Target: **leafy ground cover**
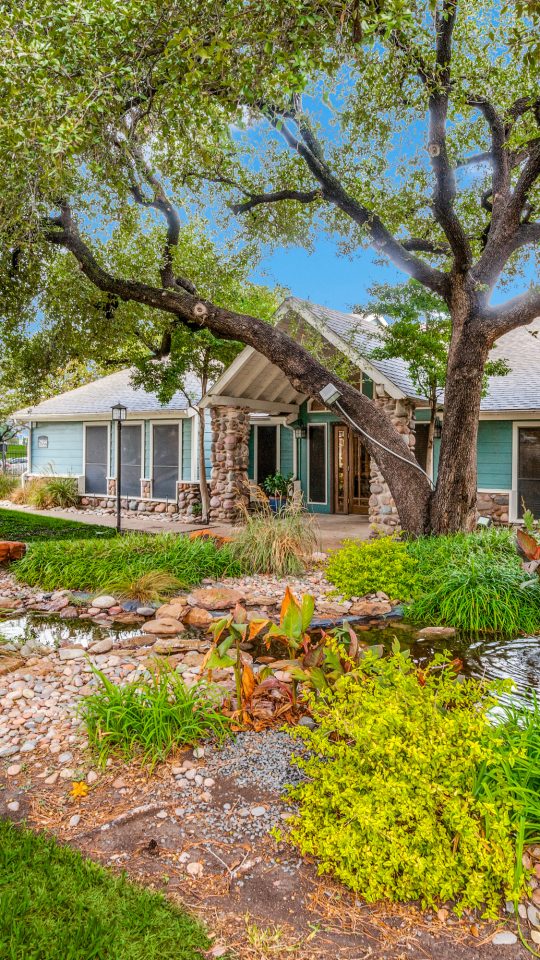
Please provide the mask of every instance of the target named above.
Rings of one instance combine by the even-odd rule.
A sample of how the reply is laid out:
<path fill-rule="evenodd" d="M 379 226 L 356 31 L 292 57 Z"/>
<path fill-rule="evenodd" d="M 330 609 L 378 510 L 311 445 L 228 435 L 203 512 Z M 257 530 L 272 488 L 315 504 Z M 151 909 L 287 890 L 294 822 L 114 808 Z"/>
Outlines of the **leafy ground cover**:
<path fill-rule="evenodd" d="M 240 573 L 239 563 L 232 558 L 228 545 L 218 549 L 214 541 L 201 538 L 191 540 L 186 536 L 169 533 L 152 534 L 142 533 L 130 533 L 123 536 L 101 540 L 93 539 L 60 543 L 46 542 L 33 544 L 23 559 L 11 566 L 17 578 L 31 586 L 38 586 L 45 590 L 53 590 L 59 588 L 94 591 L 107 590 L 120 594 L 133 589 L 133 582 L 145 575 L 162 571 L 172 576 L 176 587 L 188 587 L 200 582 L 205 577 L 219 578 L 225 576 L 234 576 Z"/>
<path fill-rule="evenodd" d="M 74 540 L 104 538 L 113 538 L 117 535 L 114 529 L 102 526 L 60 519 L 55 517 L 43 517 L 25 513 L 17 510 L 0 509 L 0 539 L 22 541 L 26 542 L 63 540 Z"/>
<path fill-rule="evenodd" d="M 500 756 L 508 756 L 505 734 L 487 716 L 495 702 L 486 687 L 474 680 L 459 681 L 450 664 L 440 657 L 420 673 L 405 653 L 395 650 L 392 656 L 383 658 L 367 655 L 355 670 L 337 682 L 331 697 L 311 698 L 311 710 L 318 725 L 314 730 L 297 729 L 309 748 L 306 756 L 296 761 L 308 777 L 290 792 L 299 810 L 293 818 L 290 837 L 303 854 L 317 856 L 320 872 L 331 873 L 371 902 L 386 898 L 396 901 L 420 900 L 426 906 L 453 899 L 459 910 L 477 906 L 496 916 L 503 893 L 511 898 L 522 878 L 514 873 L 515 850 L 522 816 L 528 816 L 531 830 L 539 828 L 538 808 L 527 811 L 517 785 L 510 784 Z"/>
<path fill-rule="evenodd" d="M 499 527 L 473 533 L 421 538 L 405 542 L 392 537 L 384 537 L 369 543 L 349 541 L 331 557 L 327 572 L 328 578 L 345 597 L 359 596 L 367 592 L 384 591 L 392 598 L 410 602 L 405 616 L 412 622 L 424 625 L 450 625 L 468 633 L 485 631 L 512 636 L 540 631 L 540 578 L 524 571 L 511 532 Z"/>
<path fill-rule="evenodd" d="M 209 946 L 206 935 L 199 924 L 159 895 L 134 885 L 112 874 L 68 848 L 60 846 L 45 834 L 37 835 L 4 821 L 0 823 L 0 956 L 17 960 L 78 960 L 85 958 L 104 960 L 200 960 L 202 951 Z"/>
<path fill-rule="evenodd" d="M 142 678 L 121 686 L 112 683 L 103 673 L 96 671 L 100 684 L 99 689 L 83 700 L 80 712 L 87 730 L 90 745 L 102 765 L 112 753 L 128 760 L 138 755 L 152 770 L 156 763 L 166 759 L 172 751 L 188 745 L 192 746 L 208 738 L 222 741 L 230 731 L 230 725 L 204 688 L 198 685 L 187 689 L 180 675 L 165 665 L 152 673 L 149 679 Z"/>

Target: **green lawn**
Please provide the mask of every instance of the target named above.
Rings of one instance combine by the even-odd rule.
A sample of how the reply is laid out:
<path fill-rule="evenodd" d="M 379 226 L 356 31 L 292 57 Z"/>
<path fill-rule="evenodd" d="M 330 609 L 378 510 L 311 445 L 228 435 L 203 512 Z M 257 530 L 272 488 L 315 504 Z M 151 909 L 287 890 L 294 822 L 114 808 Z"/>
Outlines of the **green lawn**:
<path fill-rule="evenodd" d="M 134 885 L 111 873 L 67 847 L 59 846 L 52 838 L 15 827 L 7 821 L 0 821 L 0 957 L 12 960 L 200 960 L 202 951 L 208 949 L 209 942 L 200 924 L 161 896 Z"/>
<path fill-rule="evenodd" d="M 16 510 L 0 509 L 0 540 L 12 540 L 28 542 L 33 541 L 67 540 L 84 539 L 100 537 L 114 537 L 116 533 L 115 529 L 97 525 L 65 520 L 54 517 L 43 517 Z"/>

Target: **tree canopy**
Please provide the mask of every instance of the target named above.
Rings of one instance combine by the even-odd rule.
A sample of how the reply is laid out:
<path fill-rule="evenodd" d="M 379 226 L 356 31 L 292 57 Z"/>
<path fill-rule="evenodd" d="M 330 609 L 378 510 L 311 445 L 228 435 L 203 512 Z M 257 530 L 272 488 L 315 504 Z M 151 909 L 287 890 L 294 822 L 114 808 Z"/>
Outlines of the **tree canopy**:
<path fill-rule="evenodd" d="M 324 367 L 282 331 L 271 329 L 258 311 L 224 303 L 219 292 L 196 289 L 190 260 L 181 255 L 181 230 L 210 213 L 223 235 L 238 247 L 313 244 L 321 229 L 336 235 L 354 271 L 354 252 L 367 243 L 446 304 L 453 321 L 446 394 L 447 406 L 435 503 L 436 524 L 471 522 L 476 480 L 472 461 L 484 363 L 495 339 L 540 314 L 540 287 L 528 281 L 527 267 L 539 244 L 540 106 L 538 61 L 534 54 L 535 7 L 523 0 L 517 17 L 515 5 L 467 0 L 379 0 L 320 0 L 226 0 L 222 3 L 142 0 L 26 0 L 3 9 L 0 73 L 0 208 L 3 332 L 11 341 L 44 310 L 59 313 L 68 251 L 79 274 L 68 286 L 92 301 L 83 318 L 86 336 L 104 329 L 114 343 L 125 303 L 136 315 L 168 314 L 172 327 L 208 328 L 215 337 L 252 344 L 275 362 L 304 393 L 315 395 L 328 377 Z M 354 389 L 341 384 L 344 408 L 412 465 L 411 453 L 386 418 Z M 411 525 L 429 514 L 430 487 L 415 487 L 419 508 L 407 496 L 412 474 L 379 448 L 379 464 Z M 523 276 L 522 293 L 495 305 L 492 290 Z M 138 263 L 135 271 L 119 238 L 136 237 Z M 450 508 L 450 490 L 467 490 Z"/>

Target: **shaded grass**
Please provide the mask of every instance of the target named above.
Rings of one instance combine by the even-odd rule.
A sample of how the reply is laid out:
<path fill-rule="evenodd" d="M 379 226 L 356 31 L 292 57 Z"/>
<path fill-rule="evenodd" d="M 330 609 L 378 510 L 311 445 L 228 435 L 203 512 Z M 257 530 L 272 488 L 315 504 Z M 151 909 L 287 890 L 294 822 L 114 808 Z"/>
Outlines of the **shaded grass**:
<path fill-rule="evenodd" d="M 41 541 L 86 539 L 91 538 L 112 538 L 116 537 L 116 531 L 112 528 L 75 521 L 65 520 L 55 517 L 45 517 L 37 516 L 16 510 L 0 509 L 0 539 L 30 542 Z"/>
<path fill-rule="evenodd" d="M 144 533 L 131 533 L 112 539 L 33 544 L 23 559 L 10 567 L 17 578 L 23 582 L 47 590 L 60 588 L 91 591 L 106 590 L 120 593 L 125 586 L 146 574 L 164 572 L 175 578 L 178 586 L 189 587 L 208 577 L 234 576 L 240 572 L 239 564 L 232 558 L 228 546 L 218 549 L 213 541 L 200 539 L 191 540 L 186 536 L 169 533 L 152 534 Z"/>
<path fill-rule="evenodd" d="M 148 891 L 114 875 L 70 849 L 59 845 L 49 836 L 18 828 L 6 821 L 0 822 L 0 957 L 12 960 L 149 960 L 199 960 L 209 945 L 206 935 L 198 923 L 159 894 Z"/>
<path fill-rule="evenodd" d="M 137 756 L 152 769 L 156 763 L 165 760 L 176 748 L 196 744 L 202 740 L 212 738 L 222 741 L 230 732 L 230 722 L 218 711 L 205 688 L 197 685 L 188 689 L 179 674 L 165 664 L 154 671 L 148 679 L 141 678 L 121 686 L 113 684 L 103 673 L 94 670 L 101 684 L 96 693 L 84 698 L 79 711 L 85 724 L 91 749 L 95 752 L 101 765 L 105 764 L 108 757 L 115 754 L 127 760 Z"/>

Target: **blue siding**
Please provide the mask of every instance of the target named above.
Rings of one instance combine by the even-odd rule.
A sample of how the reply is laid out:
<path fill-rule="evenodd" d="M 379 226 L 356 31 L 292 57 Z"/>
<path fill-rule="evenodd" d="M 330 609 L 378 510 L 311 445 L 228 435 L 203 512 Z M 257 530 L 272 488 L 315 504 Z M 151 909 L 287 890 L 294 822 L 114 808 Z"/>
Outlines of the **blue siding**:
<path fill-rule="evenodd" d="M 280 473 L 285 476 L 293 475 L 294 471 L 294 454 L 293 450 L 295 440 L 293 430 L 284 425 L 280 425 Z"/>
<path fill-rule="evenodd" d="M 479 424 L 477 452 L 478 487 L 487 491 L 492 490 L 512 490 L 512 446 L 513 426 L 512 421 L 491 421 L 483 420 Z M 437 476 L 440 449 L 440 440 L 436 439 L 434 443 L 434 471 Z"/>
<path fill-rule="evenodd" d="M 181 477 L 182 481 L 191 481 L 191 470 L 192 458 L 191 453 L 192 431 L 192 418 L 187 418 L 181 421 L 182 437 L 182 454 Z"/>
<path fill-rule="evenodd" d="M 82 422 L 40 422 L 31 429 L 31 469 L 33 473 L 79 475 L 83 474 L 83 426 Z M 38 448 L 38 437 L 48 436 L 48 448 Z"/>

